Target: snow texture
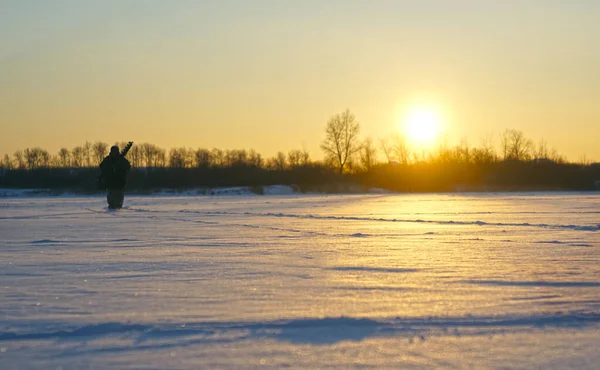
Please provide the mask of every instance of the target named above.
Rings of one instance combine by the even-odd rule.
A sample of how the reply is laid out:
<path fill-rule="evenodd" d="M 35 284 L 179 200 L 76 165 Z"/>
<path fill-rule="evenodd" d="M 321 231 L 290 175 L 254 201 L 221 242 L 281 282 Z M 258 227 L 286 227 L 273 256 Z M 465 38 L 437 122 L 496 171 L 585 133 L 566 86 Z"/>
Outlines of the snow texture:
<path fill-rule="evenodd" d="M 445 194 L 415 195 L 298 195 L 282 187 L 266 191 L 264 196 L 222 191 L 228 196 L 127 196 L 124 210 L 106 211 L 104 197 L 46 196 L 20 192 L 0 198 L 0 369 L 200 369 L 331 368 L 436 369 L 441 368 L 596 369 L 600 360 L 597 348 L 600 334 L 600 195 L 591 193 Z"/>

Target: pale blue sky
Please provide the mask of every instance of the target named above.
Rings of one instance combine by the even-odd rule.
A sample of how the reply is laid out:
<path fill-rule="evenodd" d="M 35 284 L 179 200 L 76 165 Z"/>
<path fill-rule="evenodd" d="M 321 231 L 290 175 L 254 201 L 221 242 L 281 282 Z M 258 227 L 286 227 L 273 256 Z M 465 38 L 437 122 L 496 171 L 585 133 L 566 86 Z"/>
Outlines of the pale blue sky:
<path fill-rule="evenodd" d="M 600 160 L 600 72 L 600 2 L 547 0 L 469 1 L 465 0 L 387 1 L 382 0 L 260 1 L 52 0 L 0 0 L 0 153 L 10 153 L 19 148 L 41 146 L 53 152 L 88 141 L 148 141 L 166 148 L 175 146 L 235 148 L 253 148 L 268 155 L 306 145 L 317 158 L 325 122 L 332 115 L 349 107 L 361 122 L 363 135 L 377 139 L 401 130 L 401 114 L 419 101 L 438 107 L 443 113 L 446 137 L 452 144 L 465 136 L 472 145 L 478 145 L 482 138 L 509 128 L 519 129 L 535 140 L 543 139 L 573 160 L 586 156 Z"/>

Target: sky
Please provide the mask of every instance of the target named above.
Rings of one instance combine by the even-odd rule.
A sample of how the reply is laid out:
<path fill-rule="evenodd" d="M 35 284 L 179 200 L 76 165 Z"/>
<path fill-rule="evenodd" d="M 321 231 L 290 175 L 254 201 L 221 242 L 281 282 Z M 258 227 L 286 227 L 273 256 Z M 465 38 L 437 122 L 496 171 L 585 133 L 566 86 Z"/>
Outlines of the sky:
<path fill-rule="evenodd" d="M 600 2 L 595 0 L 252 0 L 170 0 L 0 0 L 0 154 L 39 145 L 53 153 L 64 147 L 70 148 L 88 141 L 153 143 L 162 147 L 253 148 L 267 156 L 292 149 L 307 148 L 315 159 L 323 156 L 320 145 L 324 137 L 325 124 L 330 117 L 349 108 L 361 125 L 361 137 L 377 140 L 402 132 L 403 118 L 415 106 L 428 106 L 440 113 L 442 140 L 451 145 L 465 139 L 472 147 L 491 137 L 498 145 L 500 133 L 507 129 L 517 129 L 536 142 L 542 139 L 572 160 L 589 159 L 600 161 L 600 24 Z"/>

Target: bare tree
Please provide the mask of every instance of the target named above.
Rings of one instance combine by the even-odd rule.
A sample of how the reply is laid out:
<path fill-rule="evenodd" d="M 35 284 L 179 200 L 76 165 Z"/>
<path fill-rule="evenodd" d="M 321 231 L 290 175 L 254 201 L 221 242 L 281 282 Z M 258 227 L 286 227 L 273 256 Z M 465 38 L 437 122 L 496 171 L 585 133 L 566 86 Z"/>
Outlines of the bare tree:
<path fill-rule="evenodd" d="M 267 162 L 267 169 L 275 171 L 281 171 L 285 170 L 286 166 L 286 156 L 284 152 L 279 151 L 275 157 L 270 158 Z"/>
<path fill-rule="evenodd" d="M 248 152 L 244 149 L 240 149 L 238 150 L 234 150 L 232 151 L 234 156 L 233 155 L 234 163 L 232 163 L 236 166 L 247 166 L 248 162 Z"/>
<path fill-rule="evenodd" d="M 49 166 L 50 162 L 50 156 L 48 152 L 41 148 L 37 147 L 35 148 L 26 148 L 24 151 L 24 156 L 27 168 L 31 170 L 41 168 L 45 168 Z"/>
<path fill-rule="evenodd" d="M 447 144 L 447 140 L 443 139 L 440 143 L 438 148 L 437 153 L 430 153 L 430 161 L 435 163 L 446 164 L 450 163 L 454 160 L 455 154 L 453 150 L 449 149 Z"/>
<path fill-rule="evenodd" d="M 308 166 L 310 163 L 310 154 L 306 147 L 303 146 L 301 153 L 300 162 L 302 166 Z"/>
<path fill-rule="evenodd" d="M 472 150 L 472 154 L 473 162 L 476 164 L 485 164 L 490 163 L 486 160 L 485 151 L 480 148 L 475 148 Z"/>
<path fill-rule="evenodd" d="M 17 169 L 25 169 L 26 167 L 25 162 L 24 155 L 22 150 L 16 150 L 13 155 L 15 159 L 15 165 Z"/>
<path fill-rule="evenodd" d="M 67 148 L 61 148 L 58 153 L 58 166 L 60 167 L 67 168 L 71 166 L 71 154 Z"/>
<path fill-rule="evenodd" d="M 300 166 L 301 165 L 302 153 L 300 150 L 294 149 L 295 150 L 290 150 L 288 153 L 288 163 L 291 168 L 295 168 Z"/>
<path fill-rule="evenodd" d="M 462 138 L 459 144 L 455 147 L 454 154 L 454 160 L 458 163 L 470 163 L 472 159 L 472 152 L 468 145 L 467 139 L 466 138 Z"/>
<path fill-rule="evenodd" d="M 358 135 L 360 131 L 360 126 L 353 114 L 347 108 L 347 110 L 330 118 L 326 125 L 326 137 L 321 146 L 327 157 L 329 157 L 338 168 L 340 173 L 343 173 L 345 166 L 352 156 L 360 151 L 360 145 Z"/>
<path fill-rule="evenodd" d="M 10 170 L 14 169 L 14 166 L 12 161 L 9 155 L 7 154 L 5 154 L 2 163 L 2 167 L 5 169 Z"/>
<path fill-rule="evenodd" d="M 283 169 L 284 171 L 287 166 L 286 160 L 286 156 L 284 152 L 279 151 L 276 156 L 275 159 L 276 169 L 282 171 Z"/>
<path fill-rule="evenodd" d="M 388 163 L 392 163 L 394 161 L 392 149 L 388 139 L 384 138 L 380 139 L 380 145 L 383 152 L 386 158 Z"/>
<path fill-rule="evenodd" d="M 248 162 L 248 154 L 245 149 L 237 150 L 225 150 L 224 161 L 226 166 L 231 167 L 242 166 L 246 166 Z"/>
<path fill-rule="evenodd" d="M 155 161 L 154 164 L 157 167 L 166 167 L 167 163 L 167 161 L 166 150 L 161 148 L 156 147 Z"/>
<path fill-rule="evenodd" d="M 555 162 L 556 163 L 564 164 L 568 162 L 567 161 L 566 157 L 559 153 L 556 148 L 551 148 L 550 151 L 549 155 L 549 159 Z"/>
<path fill-rule="evenodd" d="M 58 168 L 62 167 L 61 164 L 61 162 L 59 154 L 54 154 L 56 155 L 50 155 L 49 166 L 49 167 L 54 168 Z"/>
<path fill-rule="evenodd" d="M 290 168 L 294 168 L 303 166 L 307 166 L 310 162 L 310 154 L 304 146 L 302 149 L 293 149 L 288 152 L 287 162 Z"/>
<path fill-rule="evenodd" d="M 547 144 L 544 139 L 540 139 L 540 140 L 536 149 L 535 153 L 535 157 L 539 159 L 543 158 L 548 160 L 549 156 L 549 152 Z"/>
<path fill-rule="evenodd" d="M 143 154 L 141 149 L 139 145 L 135 145 L 133 146 L 132 146 L 127 155 L 132 167 L 140 167 L 142 166 Z"/>
<path fill-rule="evenodd" d="M 47 168 L 51 166 L 51 156 L 47 150 L 40 148 L 36 148 L 36 150 L 39 160 L 39 166 L 42 168 Z"/>
<path fill-rule="evenodd" d="M 35 169 L 39 167 L 39 159 L 38 155 L 35 150 L 35 149 L 26 148 L 24 151 L 24 155 L 27 167 L 30 170 Z"/>
<path fill-rule="evenodd" d="M 592 164 L 592 160 L 584 153 L 580 158 L 578 162 L 577 162 L 579 165 L 587 167 L 588 166 Z"/>
<path fill-rule="evenodd" d="M 377 154 L 376 149 L 374 146 L 371 138 L 366 138 L 361 146 L 360 157 L 360 161 L 361 165 L 366 171 L 370 171 L 376 163 L 376 158 Z"/>
<path fill-rule="evenodd" d="M 398 163 L 403 164 L 409 164 L 410 160 L 410 152 L 406 143 L 406 139 L 404 137 L 397 134 L 392 135 L 392 149 L 394 156 L 398 162 Z"/>
<path fill-rule="evenodd" d="M 140 146 L 141 158 L 141 162 L 142 166 L 149 167 L 158 167 L 158 159 L 161 149 L 156 146 L 156 145 L 148 143 L 141 143 Z"/>
<path fill-rule="evenodd" d="M 154 155 L 153 145 L 148 143 L 142 143 L 140 144 L 139 144 L 141 156 L 141 162 L 143 167 L 153 167 Z"/>
<path fill-rule="evenodd" d="M 505 159 L 521 161 L 531 159 L 533 148 L 533 143 L 530 139 L 526 138 L 522 131 L 514 130 L 507 130 L 501 135 L 504 158 Z"/>
<path fill-rule="evenodd" d="M 226 167 L 232 167 L 234 162 L 234 154 L 231 152 L 233 151 L 228 149 L 224 151 L 224 163 Z"/>
<path fill-rule="evenodd" d="M 83 156 L 84 162 L 86 167 L 91 167 L 92 155 L 92 145 L 90 142 L 86 141 L 83 146 L 82 148 L 83 152 Z"/>
<path fill-rule="evenodd" d="M 472 149 L 470 155 L 471 158 L 474 164 L 488 164 L 492 163 L 497 162 L 498 158 L 496 153 L 491 145 L 486 141 L 484 141 L 481 147 Z"/>
<path fill-rule="evenodd" d="M 210 167 L 211 163 L 211 155 L 209 149 L 199 148 L 195 151 L 195 158 L 194 163 L 195 167 L 200 168 L 206 168 Z"/>
<path fill-rule="evenodd" d="M 248 154 L 248 165 L 252 167 L 258 168 L 262 168 L 264 163 L 262 156 L 253 149 L 250 149 L 250 150 Z"/>
<path fill-rule="evenodd" d="M 500 136 L 501 144 L 501 148 L 503 159 L 505 160 L 509 159 L 510 153 L 510 134 L 508 129 L 507 128 Z"/>
<path fill-rule="evenodd" d="M 98 141 L 92 145 L 92 155 L 94 162 L 94 163 L 98 164 L 102 162 L 102 161 L 108 153 L 108 144 Z"/>
<path fill-rule="evenodd" d="M 73 148 L 71 152 L 72 166 L 76 168 L 80 168 L 84 166 L 84 149 L 80 146 L 76 146 L 78 147 Z"/>
<path fill-rule="evenodd" d="M 481 140 L 481 150 L 486 161 L 489 163 L 497 162 L 498 160 L 498 156 L 495 149 L 493 135 L 488 135 L 482 139 Z"/>
<path fill-rule="evenodd" d="M 186 166 L 186 152 L 185 148 L 172 148 L 169 153 L 169 167 L 174 168 L 185 168 Z"/>
<path fill-rule="evenodd" d="M 211 150 L 211 157 L 213 162 L 213 166 L 218 167 L 224 167 L 225 165 L 225 155 L 222 149 L 215 148 Z"/>

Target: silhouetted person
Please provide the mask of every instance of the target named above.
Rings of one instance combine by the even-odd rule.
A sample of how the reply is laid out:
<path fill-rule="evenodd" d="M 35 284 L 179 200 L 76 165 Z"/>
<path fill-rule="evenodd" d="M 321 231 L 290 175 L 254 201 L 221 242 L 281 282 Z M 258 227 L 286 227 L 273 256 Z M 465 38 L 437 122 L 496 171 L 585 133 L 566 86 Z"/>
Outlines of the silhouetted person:
<path fill-rule="evenodd" d="M 129 162 L 119 151 L 119 149 L 116 145 L 111 147 L 110 153 L 100 164 L 101 173 L 100 178 L 101 186 L 107 190 L 107 200 L 109 209 L 119 209 L 123 207 L 124 193 L 124 189 L 126 185 L 126 179 L 127 173 L 131 167 Z"/>

